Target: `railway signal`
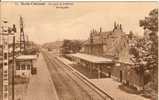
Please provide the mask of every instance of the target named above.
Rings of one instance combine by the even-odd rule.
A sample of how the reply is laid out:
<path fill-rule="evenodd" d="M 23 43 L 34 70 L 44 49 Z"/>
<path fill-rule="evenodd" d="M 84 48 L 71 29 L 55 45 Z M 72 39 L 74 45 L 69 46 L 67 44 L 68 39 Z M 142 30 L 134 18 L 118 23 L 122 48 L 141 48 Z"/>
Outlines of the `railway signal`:
<path fill-rule="evenodd" d="M 23 53 L 24 53 L 25 49 L 25 41 L 24 28 L 23 18 L 24 17 L 20 16 L 20 52 Z"/>

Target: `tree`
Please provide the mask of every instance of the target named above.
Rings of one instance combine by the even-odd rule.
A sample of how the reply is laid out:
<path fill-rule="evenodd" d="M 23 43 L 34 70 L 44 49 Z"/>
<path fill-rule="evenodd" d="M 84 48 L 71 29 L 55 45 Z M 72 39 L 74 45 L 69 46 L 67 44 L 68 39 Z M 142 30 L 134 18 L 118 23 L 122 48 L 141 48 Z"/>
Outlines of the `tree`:
<path fill-rule="evenodd" d="M 70 53 L 75 53 L 79 52 L 80 48 L 81 50 L 81 45 L 80 41 L 76 40 L 64 40 L 62 47 L 63 54 Z"/>
<path fill-rule="evenodd" d="M 151 71 L 151 75 L 152 74 L 158 69 L 158 33 L 157 35 L 158 31 L 158 9 L 152 9 L 154 10 L 150 11 L 149 16 L 144 19 L 139 21 L 140 27 L 143 27 L 144 31 L 145 29 L 144 37 L 140 39 L 138 39 L 136 43 L 130 48 L 130 53 L 134 56 L 131 59 L 134 63 L 136 66 L 136 68 L 135 68 L 140 74 L 144 74 L 142 75 L 140 76 L 143 77 L 144 80 L 144 75 L 145 71 L 147 70 Z M 157 80 L 153 74 L 153 81 L 156 80 Z M 149 31 L 146 31 L 147 30 Z"/>
<path fill-rule="evenodd" d="M 144 20 L 140 20 L 140 26 L 143 27 L 144 30 L 146 30 L 146 29 L 150 31 L 144 34 L 150 37 L 149 38 L 149 39 L 152 43 L 151 51 L 154 55 L 155 56 L 157 57 L 156 61 L 158 59 L 157 54 L 158 56 L 158 47 L 157 49 L 158 45 L 158 33 L 157 35 L 158 31 L 158 9 L 152 9 L 154 10 L 150 11 L 149 15 L 147 18 L 146 16 Z"/>
<path fill-rule="evenodd" d="M 158 8 L 154 9 L 151 11 L 150 12 L 148 17 L 144 17 L 146 18 L 144 20 L 140 20 L 139 23 L 140 23 L 140 27 L 143 27 L 143 29 L 147 29 L 151 30 L 153 34 L 157 34 L 158 30 L 158 9 L 156 9 Z"/>
<path fill-rule="evenodd" d="M 144 17 L 146 18 L 144 20 L 140 20 L 140 26 L 143 27 L 144 30 L 148 29 L 150 31 L 144 34 L 147 35 L 148 35 L 149 38 L 146 40 L 149 41 L 149 55 L 151 59 L 148 59 L 148 64 L 152 66 L 154 69 L 155 70 L 158 66 L 158 9 L 156 9 L 158 8 L 154 9 L 151 11 L 150 12 L 148 17 Z"/>
<path fill-rule="evenodd" d="M 80 41 L 76 40 L 72 41 L 72 45 L 71 43 L 72 47 L 71 49 L 73 53 L 75 53 L 79 52 L 81 48 L 81 44 Z"/>
<path fill-rule="evenodd" d="M 71 40 L 64 40 L 63 43 L 62 48 L 62 52 L 63 54 L 70 53 L 71 46 L 70 43 L 71 45 Z"/>

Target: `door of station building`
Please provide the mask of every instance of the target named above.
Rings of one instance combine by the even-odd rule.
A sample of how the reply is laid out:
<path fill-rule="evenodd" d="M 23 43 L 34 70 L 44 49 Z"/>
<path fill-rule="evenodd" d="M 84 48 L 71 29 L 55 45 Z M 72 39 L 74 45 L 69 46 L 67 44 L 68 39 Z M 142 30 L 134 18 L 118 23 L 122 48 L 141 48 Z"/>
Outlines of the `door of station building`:
<path fill-rule="evenodd" d="M 120 73 L 120 82 L 122 82 L 122 76 L 123 78 L 122 72 L 121 70 Z"/>

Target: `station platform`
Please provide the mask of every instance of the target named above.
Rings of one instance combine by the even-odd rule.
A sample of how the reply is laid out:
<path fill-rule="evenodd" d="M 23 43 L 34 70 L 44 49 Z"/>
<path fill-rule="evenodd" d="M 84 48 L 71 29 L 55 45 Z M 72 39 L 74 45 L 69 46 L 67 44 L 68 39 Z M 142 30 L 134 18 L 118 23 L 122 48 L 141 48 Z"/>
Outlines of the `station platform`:
<path fill-rule="evenodd" d="M 66 63 L 72 65 L 70 64 L 74 64 L 75 63 L 71 61 L 62 57 L 60 57 L 61 60 Z"/>
<path fill-rule="evenodd" d="M 23 100 L 59 100 L 59 98 L 58 98 L 54 84 L 52 81 L 51 77 L 47 68 L 46 62 L 45 61 L 42 55 L 43 54 L 40 54 L 35 65 L 37 68 L 37 74 L 32 76 L 30 79 L 30 82 L 29 82 L 27 90 L 26 95 L 25 95 Z"/>
<path fill-rule="evenodd" d="M 115 100 L 151 100 L 146 98 L 145 98 L 139 95 L 133 94 L 128 93 L 124 91 L 119 88 L 119 84 L 120 85 L 122 84 L 120 83 L 115 80 L 111 78 L 103 78 L 101 79 L 91 79 L 92 82 L 97 86 L 102 89 L 104 90 L 102 91 L 104 91 L 113 97 L 114 97 Z"/>
<path fill-rule="evenodd" d="M 121 83 L 116 81 L 117 80 L 115 80 L 111 78 L 107 78 L 93 79 L 89 79 L 88 77 L 88 81 L 89 80 L 96 86 L 102 90 L 106 93 L 111 96 L 116 100 L 151 100 L 146 98 L 145 98 L 139 95 L 127 93 L 128 92 L 122 91 L 120 88 L 119 90 L 119 85 L 121 85 Z M 59 61 L 60 60 L 67 65 L 73 68 L 74 67 L 70 66 L 71 65 L 64 60 L 65 59 L 67 58 L 62 57 L 58 57 Z M 74 68 L 75 70 L 79 72 L 78 70 Z M 81 73 L 81 74 L 85 75 L 82 73 Z"/>

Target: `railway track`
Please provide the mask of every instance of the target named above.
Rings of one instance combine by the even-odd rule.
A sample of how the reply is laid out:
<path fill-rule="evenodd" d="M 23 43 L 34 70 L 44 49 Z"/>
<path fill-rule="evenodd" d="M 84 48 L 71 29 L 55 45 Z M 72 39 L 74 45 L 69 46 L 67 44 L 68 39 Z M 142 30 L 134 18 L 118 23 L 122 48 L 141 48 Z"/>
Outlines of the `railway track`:
<path fill-rule="evenodd" d="M 46 62 L 51 75 L 51 77 L 54 83 L 58 96 L 60 100 L 110 100 L 112 99 L 108 99 L 101 95 L 96 91 L 91 88 L 90 87 L 87 82 L 84 82 L 82 78 L 76 74 L 76 76 L 74 71 L 73 73 L 73 70 L 67 67 L 66 66 L 66 65 L 60 62 L 52 55 L 46 52 L 43 52 L 44 57 Z"/>

